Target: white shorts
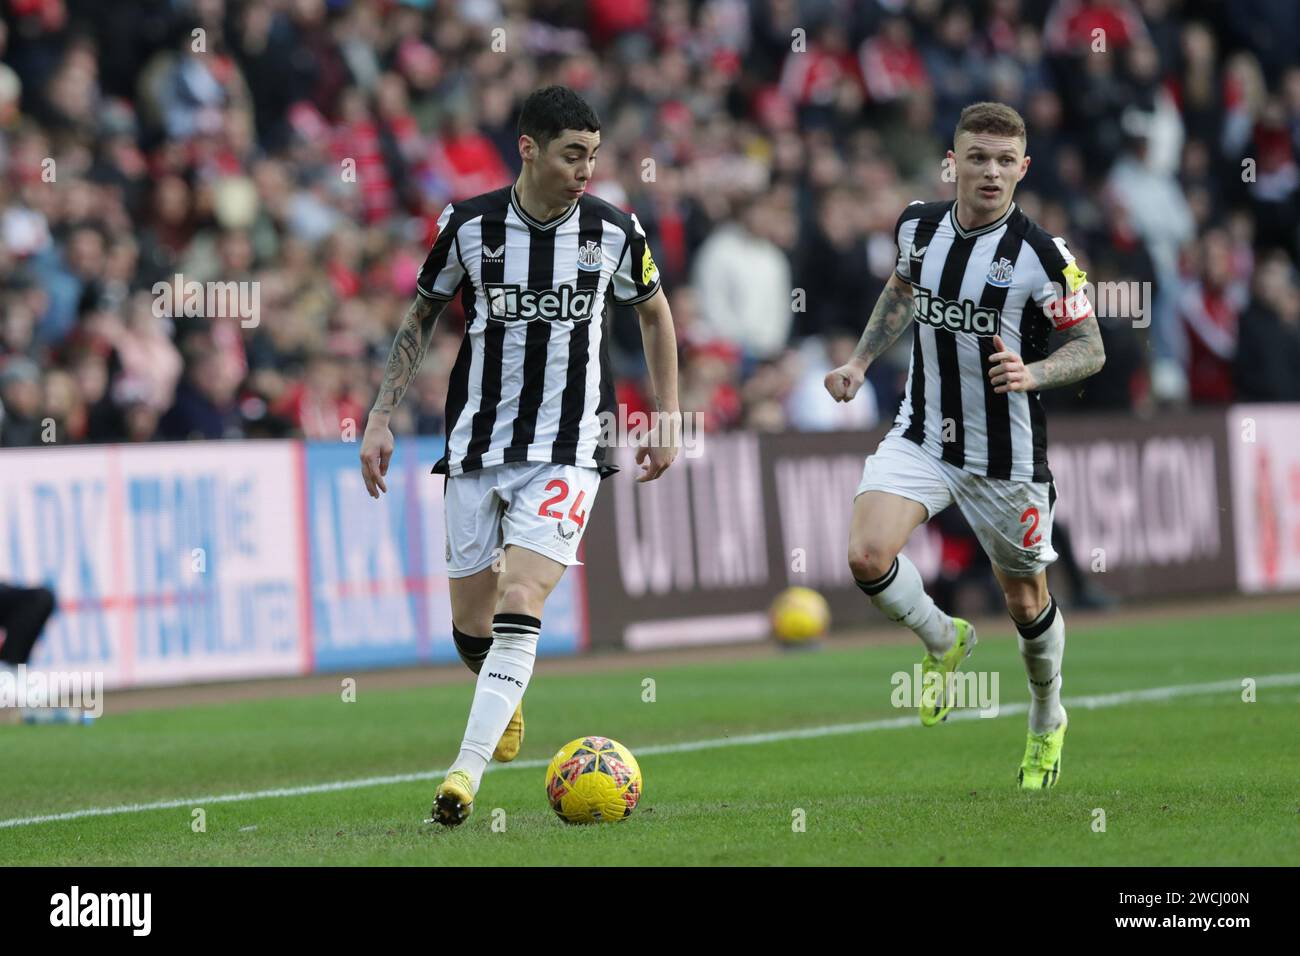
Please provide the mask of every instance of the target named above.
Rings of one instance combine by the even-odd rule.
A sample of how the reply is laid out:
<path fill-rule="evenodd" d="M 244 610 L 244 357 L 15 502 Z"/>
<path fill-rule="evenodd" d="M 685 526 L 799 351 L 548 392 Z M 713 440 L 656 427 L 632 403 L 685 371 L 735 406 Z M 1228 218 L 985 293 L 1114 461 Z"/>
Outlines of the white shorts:
<path fill-rule="evenodd" d="M 575 557 L 601 480 L 598 469 L 548 463 L 512 462 L 446 478 L 444 498 L 447 576 L 466 577 L 487 568 L 499 559 L 505 546 L 514 545 L 536 552 L 567 566 L 581 564 Z"/>
<path fill-rule="evenodd" d="M 992 564 L 1010 576 L 1035 576 L 1058 558 L 1051 545 L 1052 521 L 1056 496 L 1053 482 L 1033 482 L 984 477 L 967 471 L 935 457 L 904 437 L 891 435 L 884 438 L 875 453 L 867 458 L 857 495 L 869 490 L 888 492 L 916 501 L 926 508 L 928 521 L 954 501 L 978 538 Z"/>

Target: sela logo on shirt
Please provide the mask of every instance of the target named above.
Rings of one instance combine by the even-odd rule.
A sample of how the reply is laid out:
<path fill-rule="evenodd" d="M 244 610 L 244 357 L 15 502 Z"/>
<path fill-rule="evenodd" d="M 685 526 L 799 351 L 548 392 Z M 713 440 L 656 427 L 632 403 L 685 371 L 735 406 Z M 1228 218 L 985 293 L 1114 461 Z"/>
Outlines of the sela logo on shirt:
<path fill-rule="evenodd" d="M 522 688 L 523 686 L 522 682 L 511 676 L 497 672 L 490 672 L 488 676 L 491 678 L 499 679 L 516 685 Z"/>
<path fill-rule="evenodd" d="M 954 302 L 933 295 L 926 289 L 914 286 L 915 318 L 932 326 L 956 332 L 966 332 L 981 336 L 989 336 L 1000 333 L 1000 310 L 978 307 L 969 300 Z"/>
<path fill-rule="evenodd" d="M 497 284 L 489 283 L 484 286 L 487 298 L 489 318 L 500 321 L 531 321 L 535 320 L 558 321 L 580 321 L 590 319 L 595 298 L 594 290 L 578 290 L 570 285 L 563 285 L 557 290 L 538 291 L 525 289 L 516 284 Z"/>
<path fill-rule="evenodd" d="M 596 271 L 601 269 L 604 263 L 603 250 L 601 244 L 593 240 L 588 240 L 578 253 L 577 262 L 579 268 L 586 271 Z"/>

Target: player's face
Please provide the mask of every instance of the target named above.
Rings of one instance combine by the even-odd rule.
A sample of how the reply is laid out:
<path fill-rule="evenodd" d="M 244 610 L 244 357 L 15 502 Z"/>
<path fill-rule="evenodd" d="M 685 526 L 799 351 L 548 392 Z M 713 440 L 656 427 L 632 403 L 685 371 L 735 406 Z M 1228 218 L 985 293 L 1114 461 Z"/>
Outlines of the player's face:
<path fill-rule="evenodd" d="M 963 132 L 955 142 L 955 150 L 948 151 L 947 155 L 955 171 L 958 189 L 958 202 L 965 209 L 981 218 L 996 219 L 1009 205 L 1017 185 L 1027 172 L 1030 160 L 1024 152 L 1024 144 L 1019 138 L 994 136 L 989 134 Z"/>
<path fill-rule="evenodd" d="M 557 207 L 566 206 L 578 200 L 585 190 L 593 174 L 600 143 L 600 132 L 564 130 L 542 149 L 529 137 L 521 137 L 521 152 L 532 173 L 533 185 L 548 204 Z"/>

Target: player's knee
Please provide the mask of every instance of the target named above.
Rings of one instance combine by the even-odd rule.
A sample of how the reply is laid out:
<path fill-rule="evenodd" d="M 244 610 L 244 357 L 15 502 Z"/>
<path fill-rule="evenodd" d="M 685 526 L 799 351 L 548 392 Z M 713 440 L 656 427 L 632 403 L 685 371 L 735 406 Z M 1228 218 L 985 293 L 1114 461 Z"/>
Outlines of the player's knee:
<path fill-rule="evenodd" d="M 1034 620 L 1041 612 L 1046 605 L 1046 601 L 1041 598 L 1036 590 L 1028 589 L 1022 589 L 1015 591 L 1009 591 L 1005 593 L 1006 604 L 1011 617 L 1019 623 L 1026 624 Z"/>
<path fill-rule="evenodd" d="M 850 548 L 848 559 L 849 566 L 856 580 L 866 582 L 877 579 L 888 573 L 896 555 L 891 549 L 876 546 L 869 542 L 865 544 Z"/>
<path fill-rule="evenodd" d="M 465 634 L 473 636 L 489 637 L 492 633 L 493 617 L 492 608 L 485 614 L 465 615 L 461 618 L 453 614 L 453 626 Z"/>
<path fill-rule="evenodd" d="M 547 593 L 545 588 L 535 582 L 516 580 L 505 583 L 501 588 L 497 608 L 499 612 L 527 614 L 540 617 L 542 609 Z"/>

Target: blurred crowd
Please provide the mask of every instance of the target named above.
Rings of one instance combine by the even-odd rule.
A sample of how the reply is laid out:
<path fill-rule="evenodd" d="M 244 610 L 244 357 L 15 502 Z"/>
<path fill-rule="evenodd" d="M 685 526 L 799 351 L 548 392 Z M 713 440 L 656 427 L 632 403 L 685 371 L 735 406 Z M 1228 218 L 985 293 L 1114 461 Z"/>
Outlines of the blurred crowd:
<path fill-rule="evenodd" d="M 1300 399 L 1300 169 L 1300 6 L 1292 0 L 969 0 L 0 0 L 0 445 L 296 435 L 339 440 L 359 435 L 443 205 L 510 182 L 519 170 L 515 120 L 522 98 L 537 86 L 562 82 L 586 96 L 601 115 L 603 147 L 592 192 L 638 213 L 650 236 L 681 338 L 683 409 L 702 412 L 709 430 L 866 427 L 893 415 L 906 373 L 908 336 L 874 366 L 857 402 L 834 404 L 822 393 L 822 376 L 850 354 L 894 261 L 893 224 L 908 200 L 952 197 L 942 164 L 960 108 L 982 98 L 1011 103 L 1027 118 L 1031 167 L 1015 198 L 1031 218 L 1068 241 L 1092 280 L 1111 283 L 1099 305 L 1109 362 L 1096 379 L 1045 397 L 1050 407 L 1147 413 L 1165 406 Z M 398 433 L 440 434 L 447 378 L 464 322 L 453 304 L 392 426 Z M 619 398 L 635 411 L 647 402 L 636 314 L 617 309 L 611 320 Z M 181 307 L 181 283 L 255 283 L 255 316 Z"/>

